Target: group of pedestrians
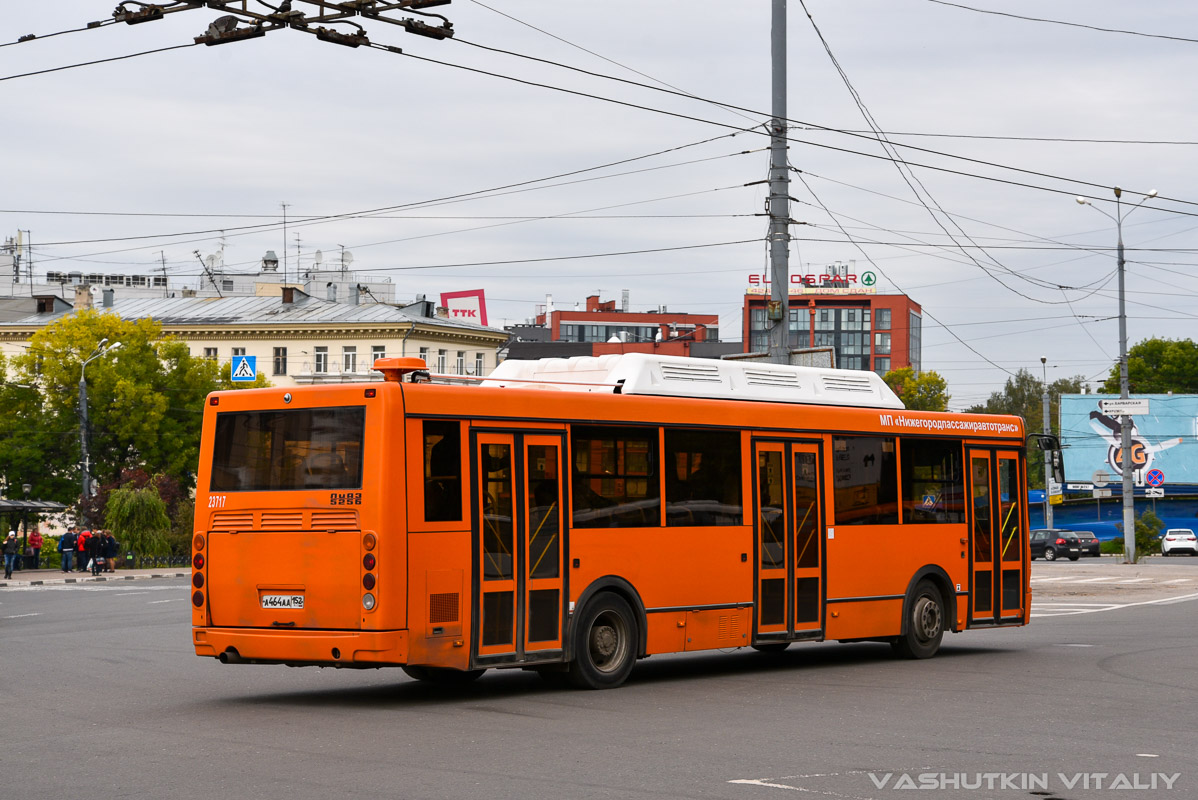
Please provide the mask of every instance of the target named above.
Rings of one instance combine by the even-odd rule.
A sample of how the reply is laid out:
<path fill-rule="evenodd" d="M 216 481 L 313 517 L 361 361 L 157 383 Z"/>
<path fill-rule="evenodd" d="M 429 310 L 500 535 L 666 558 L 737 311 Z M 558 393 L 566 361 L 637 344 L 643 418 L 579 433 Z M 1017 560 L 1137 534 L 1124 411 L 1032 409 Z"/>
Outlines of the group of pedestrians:
<path fill-rule="evenodd" d="M 73 526 L 59 539 L 58 550 L 62 555 L 62 572 L 71 573 L 73 565 L 79 573 L 91 571 L 93 575 L 98 575 L 102 572 L 114 572 L 116 557 L 119 551 L 119 545 L 109 530 L 80 530 Z"/>

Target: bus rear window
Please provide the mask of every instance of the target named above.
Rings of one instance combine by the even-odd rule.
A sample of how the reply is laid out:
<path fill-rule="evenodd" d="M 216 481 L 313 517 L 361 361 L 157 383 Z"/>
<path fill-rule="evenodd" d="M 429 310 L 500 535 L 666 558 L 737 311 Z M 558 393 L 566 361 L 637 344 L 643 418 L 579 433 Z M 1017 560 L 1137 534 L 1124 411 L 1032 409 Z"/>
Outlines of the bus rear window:
<path fill-rule="evenodd" d="M 210 488 L 212 492 L 299 490 L 304 489 L 348 489 L 361 487 L 365 407 L 344 407 L 221 413 L 217 416 Z"/>

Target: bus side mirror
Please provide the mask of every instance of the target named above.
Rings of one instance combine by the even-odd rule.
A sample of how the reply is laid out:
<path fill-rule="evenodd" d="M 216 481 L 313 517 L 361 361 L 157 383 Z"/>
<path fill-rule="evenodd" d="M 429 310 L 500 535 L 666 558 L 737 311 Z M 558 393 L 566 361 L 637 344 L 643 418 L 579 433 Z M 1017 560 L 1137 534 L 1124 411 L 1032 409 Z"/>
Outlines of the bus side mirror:
<path fill-rule="evenodd" d="M 1054 481 L 1058 484 L 1064 485 L 1065 481 L 1065 473 L 1063 461 L 1063 455 L 1061 449 L 1055 449 L 1047 452 L 1050 460 L 1051 473 Z"/>

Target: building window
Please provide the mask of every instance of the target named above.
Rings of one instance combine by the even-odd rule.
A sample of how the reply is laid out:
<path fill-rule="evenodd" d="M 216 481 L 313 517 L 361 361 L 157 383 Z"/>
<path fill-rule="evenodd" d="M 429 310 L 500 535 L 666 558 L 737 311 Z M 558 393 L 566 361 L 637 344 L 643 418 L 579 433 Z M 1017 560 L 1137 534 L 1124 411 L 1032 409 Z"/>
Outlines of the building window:
<path fill-rule="evenodd" d="M 752 308 L 750 311 L 750 326 L 751 330 L 763 330 L 767 328 L 766 312 L 766 308 Z"/>
<path fill-rule="evenodd" d="M 891 330 L 891 309 L 880 308 L 876 310 L 874 321 L 874 330 Z"/>
<path fill-rule="evenodd" d="M 386 348 L 382 345 L 374 345 L 371 349 L 371 367 L 378 360 L 386 357 Z"/>
<path fill-rule="evenodd" d="M 318 346 L 314 348 L 314 372 L 322 374 L 328 372 L 328 346 Z"/>
<path fill-rule="evenodd" d="M 357 367 L 357 359 L 356 346 L 343 346 L 343 358 L 342 371 L 346 373 L 351 373 L 356 371 Z"/>
<path fill-rule="evenodd" d="M 477 376 L 482 376 L 485 371 L 485 355 L 482 353 L 476 353 L 475 359 L 474 374 Z"/>
<path fill-rule="evenodd" d="M 465 351 L 457 351 L 455 368 L 458 375 L 464 375 L 466 371 L 466 355 Z"/>
<path fill-rule="evenodd" d="M 831 331 L 836 329 L 836 323 L 839 309 L 816 309 L 816 323 L 815 327 L 816 331 Z"/>
<path fill-rule="evenodd" d="M 876 354 L 887 355 L 891 353 L 891 333 L 875 333 L 874 350 Z"/>
<path fill-rule="evenodd" d="M 420 347 L 418 352 L 419 358 L 425 362 L 426 368 L 429 364 L 429 347 Z"/>
<path fill-rule="evenodd" d="M 218 349 L 214 347 L 204 347 L 203 350 L 203 357 L 207 359 L 214 360 L 218 360 Z"/>
<path fill-rule="evenodd" d="M 888 357 L 877 357 L 875 360 L 875 372 L 883 376 L 891 370 L 891 359 Z"/>
<path fill-rule="evenodd" d="M 230 292 L 234 291 L 234 280 L 222 280 L 221 290 L 226 292 Z"/>
<path fill-rule="evenodd" d="M 242 357 L 246 355 L 246 348 L 242 347 L 233 347 L 232 350 L 232 357 Z"/>
<path fill-rule="evenodd" d="M 273 350 L 273 374 L 278 375 L 287 375 L 287 348 L 283 347 L 275 347 Z"/>
<path fill-rule="evenodd" d="M 908 342 L 908 358 L 910 365 L 917 374 L 921 369 L 921 316 L 911 311 L 910 316 Z"/>
<path fill-rule="evenodd" d="M 443 349 L 438 349 L 437 366 L 436 371 L 440 374 L 445 374 L 447 369 L 447 350 Z"/>

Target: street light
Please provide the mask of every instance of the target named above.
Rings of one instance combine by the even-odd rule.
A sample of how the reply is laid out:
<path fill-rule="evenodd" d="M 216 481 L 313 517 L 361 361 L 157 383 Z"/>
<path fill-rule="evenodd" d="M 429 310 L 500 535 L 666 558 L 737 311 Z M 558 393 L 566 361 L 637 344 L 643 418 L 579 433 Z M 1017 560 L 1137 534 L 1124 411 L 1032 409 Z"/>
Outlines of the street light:
<path fill-rule="evenodd" d="M 1053 513 L 1050 490 L 1053 483 L 1051 458 L 1045 455 L 1045 502 L 1044 506 L 1045 528 L 1049 530 L 1053 529 Z M 1050 398 L 1047 379 L 1046 362 L 1046 356 L 1041 358 L 1044 375 L 1042 399 L 1043 433 L 1051 436 L 1050 409 Z"/>
<path fill-rule="evenodd" d="M 86 503 L 90 493 L 90 484 L 89 471 L 90 467 L 88 450 L 89 428 L 87 392 L 85 376 L 86 366 L 94 360 L 118 349 L 122 346 L 119 341 L 108 345 L 108 338 L 103 338 L 91 355 L 82 362 L 79 386 L 79 403 L 80 421 L 82 493 L 79 514 L 81 527 L 87 527 L 86 518 Z"/>
<path fill-rule="evenodd" d="M 1116 215 L 1112 216 L 1083 197 L 1076 197 L 1078 204 L 1087 205 L 1115 222 L 1117 231 L 1117 258 L 1119 309 L 1120 383 L 1120 397 L 1125 400 L 1129 398 L 1129 389 L 1125 300 L 1125 270 L 1124 247 L 1122 237 L 1122 223 L 1124 219 L 1148 200 L 1158 195 L 1156 190 L 1151 190 L 1124 214 L 1121 205 L 1122 190 L 1118 187 L 1113 188 L 1116 201 Z M 1134 562 L 1135 552 L 1134 503 L 1132 480 L 1131 447 L 1131 415 L 1120 415 L 1121 442 L 1120 449 L 1120 469 L 1122 480 L 1123 525 L 1125 556 L 1128 563 Z"/>

